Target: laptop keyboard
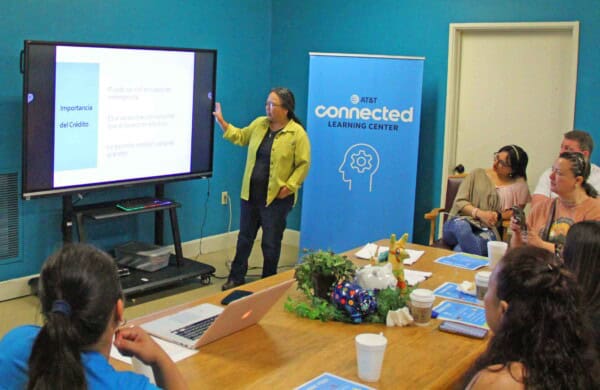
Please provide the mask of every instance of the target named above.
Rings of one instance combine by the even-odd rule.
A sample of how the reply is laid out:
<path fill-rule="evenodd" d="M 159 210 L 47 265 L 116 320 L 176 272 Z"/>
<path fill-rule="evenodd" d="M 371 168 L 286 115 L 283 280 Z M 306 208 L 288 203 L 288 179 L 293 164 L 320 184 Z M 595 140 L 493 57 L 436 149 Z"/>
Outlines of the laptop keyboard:
<path fill-rule="evenodd" d="M 211 317 L 207 318 L 194 323 L 192 323 L 178 329 L 171 331 L 171 333 L 186 338 L 190 340 L 195 340 L 199 338 L 213 322 L 217 319 L 218 315 Z"/>

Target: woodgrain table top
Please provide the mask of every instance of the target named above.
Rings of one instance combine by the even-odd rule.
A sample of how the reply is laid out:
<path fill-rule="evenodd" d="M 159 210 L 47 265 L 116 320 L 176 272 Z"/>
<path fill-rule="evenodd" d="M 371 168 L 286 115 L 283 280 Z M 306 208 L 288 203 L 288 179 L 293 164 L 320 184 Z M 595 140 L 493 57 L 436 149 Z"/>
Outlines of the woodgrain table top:
<path fill-rule="evenodd" d="M 294 284 L 283 297 L 258 324 L 226 337 L 201 348 L 198 354 L 177 363 L 190 388 L 209 389 L 291 389 L 304 383 L 323 373 L 327 372 L 380 389 L 404 389 L 449 388 L 458 381 L 479 354 L 485 349 L 488 339 L 478 340 L 441 332 L 437 328 L 441 321 L 433 319 L 428 326 L 388 327 L 382 324 L 362 324 L 358 325 L 335 322 L 324 322 L 300 318 L 284 310 L 283 303 L 287 296 L 298 297 L 302 294 L 297 291 Z M 358 333 L 376 333 L 382 332 L 388 340 L 380 381 L 373 383 L 362 382 L 357 375 L 354 338 Z M 435 259 L 451 253 L 445 250 L 418 245 L 408 244 L 408 248 L 425 250 L 425 254 L 413 265 L 405 268 L 433 272 L 432 277 L 421 283 L 420 287 L 434 289 L 447 281 L 460 282 L 474 279 L 474 272 L 434 263 Z M 229 292 L 223 292 L 140 318 L 136 322 L 143 322 L 203 302 L 218 303 Z M 256 291 L 293 277 L 293 269 L 243 286 L 243 289 Z M 353 250 L 345 253 L 358 264 L 368 264 L 366 260 L 355 259 Z M 121 362 L 112 361 L 118 369 L 132 369 Z M 382 240 L 380 244 L 387 245 L 387 241 Z"/>

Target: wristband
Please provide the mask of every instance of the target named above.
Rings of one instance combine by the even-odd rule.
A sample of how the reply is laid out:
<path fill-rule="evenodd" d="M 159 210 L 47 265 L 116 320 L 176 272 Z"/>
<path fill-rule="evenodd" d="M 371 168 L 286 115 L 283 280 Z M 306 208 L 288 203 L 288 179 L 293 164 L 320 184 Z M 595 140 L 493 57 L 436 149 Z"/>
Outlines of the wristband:
<path fill-rule="evenodd" d="M 477 219 L 477 214 L 479 210 L 478 208 L 474 207 L 471 213 L 472 218 Z"/>

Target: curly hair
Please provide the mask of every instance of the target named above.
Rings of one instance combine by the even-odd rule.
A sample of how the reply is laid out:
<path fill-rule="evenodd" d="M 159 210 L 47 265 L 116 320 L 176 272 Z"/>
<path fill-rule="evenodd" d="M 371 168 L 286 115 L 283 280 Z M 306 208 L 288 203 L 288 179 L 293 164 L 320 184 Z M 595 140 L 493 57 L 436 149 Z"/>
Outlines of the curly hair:
<path fill-rule="evenodd" d="M 498 371 L 510 367 L 511 363 L 520 362 L 524 367 L 523 382 L 526 388 L 587 389 L 598 388 L 600 368 L 587 321 L 580 306 L 579 290 L 573 274 L 564 267 L 560 259 L 544 249 L 530 246 L 525 246 L 508 251 L 495 270 L 497 299 L 507 302 L 508 306 L 500 321 L 496 334 L 490 339 L 487 349 L 477 360 L 465 376 L 466 384 L 481 370 L 488 369 L 493 365 L 499 365 Z"/>

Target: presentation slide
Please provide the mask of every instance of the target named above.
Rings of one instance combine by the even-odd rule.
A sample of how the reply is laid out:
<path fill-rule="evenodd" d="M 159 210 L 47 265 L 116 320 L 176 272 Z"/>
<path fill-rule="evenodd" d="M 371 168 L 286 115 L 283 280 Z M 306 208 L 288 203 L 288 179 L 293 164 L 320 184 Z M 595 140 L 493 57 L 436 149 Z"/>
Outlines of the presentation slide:
<path fill-rule="evenodd" d="M 181 51 L 162 51 L 113 48 L 101 48 L 57 46 L 56 53 L 55 137 L 54 142 L 54 186 L 58 187 L 190 172 L 194 88 L 194 53 Z"/>

